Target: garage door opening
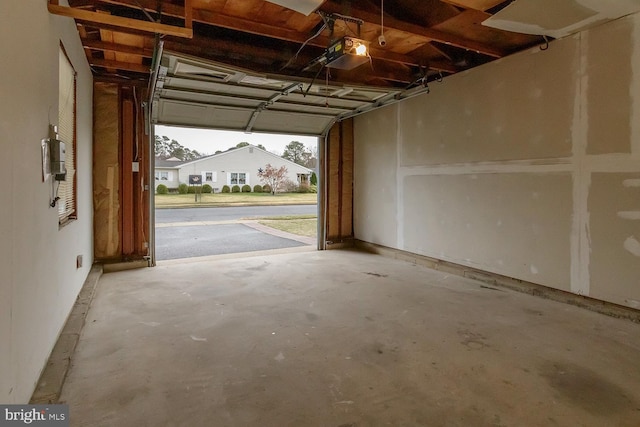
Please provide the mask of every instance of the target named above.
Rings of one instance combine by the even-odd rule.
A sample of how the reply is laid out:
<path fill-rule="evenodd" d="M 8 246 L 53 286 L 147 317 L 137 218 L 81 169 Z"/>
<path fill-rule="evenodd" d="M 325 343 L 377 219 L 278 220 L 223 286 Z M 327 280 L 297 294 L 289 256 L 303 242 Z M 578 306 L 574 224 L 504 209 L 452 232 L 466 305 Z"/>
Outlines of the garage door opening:
<path fill-rule="evenodd" d="M 154 129 L 155 167 L 154 173 L 155 229 L 155 257 L 158 261 L 225 254 L 311 246 L 317 247 L 317 227 L 318 141 L 316 137 L 293 135 L 247 133 L 157 125 Z"/>

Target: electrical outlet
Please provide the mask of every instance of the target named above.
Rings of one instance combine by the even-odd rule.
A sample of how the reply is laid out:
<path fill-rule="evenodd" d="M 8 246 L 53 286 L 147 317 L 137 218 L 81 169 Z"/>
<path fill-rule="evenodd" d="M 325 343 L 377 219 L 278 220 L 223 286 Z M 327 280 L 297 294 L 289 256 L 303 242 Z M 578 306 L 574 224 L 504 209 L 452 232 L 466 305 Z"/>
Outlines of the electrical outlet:
<path fill-rule="evenodd" d="M 76 262 L 76 268 L 81 268 L 83 264 L 83 256 L 81 255 L 77 255 Z"/>

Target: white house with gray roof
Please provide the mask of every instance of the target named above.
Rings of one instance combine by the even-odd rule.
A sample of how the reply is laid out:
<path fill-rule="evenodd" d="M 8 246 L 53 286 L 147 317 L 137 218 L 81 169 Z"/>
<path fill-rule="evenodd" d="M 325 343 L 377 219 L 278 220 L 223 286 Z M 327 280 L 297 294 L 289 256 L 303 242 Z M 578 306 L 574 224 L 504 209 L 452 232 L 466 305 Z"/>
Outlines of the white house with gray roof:
<path fill-rule="evenodd" d="M 182 161 L 176 158 L 164 160 L 155 160 L 155 188 L 160 184 L 164 184 L 169 188 L 176 188 L 182 183 L 189 184 L 189 175 L 200 175 L 202 184 L 209 184 L 216 192 L 220 192 L 224 185 L 237 185 L 242 186 L 246 184 L 252 186 L 262 183 L 258 176 L 258 172 L 268 164 L 278 168 L 284 165 L 287 169 L 287 179 L 296 183 L 308 183 L 312 170 L 252 145 L 243 147 L 189 161 Z"/>

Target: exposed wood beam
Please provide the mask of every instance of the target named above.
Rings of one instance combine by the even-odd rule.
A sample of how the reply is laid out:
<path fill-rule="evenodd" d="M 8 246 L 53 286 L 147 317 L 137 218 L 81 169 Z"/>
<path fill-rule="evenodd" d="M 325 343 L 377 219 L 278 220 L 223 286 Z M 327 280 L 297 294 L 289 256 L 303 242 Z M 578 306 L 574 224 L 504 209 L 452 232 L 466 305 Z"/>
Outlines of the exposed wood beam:
<path fill-rule="evenodd" d="M 137 72 L 139 73 L 150 74 L 150 66 L 145 65 L 141 64 L 136 64 L 103 59 L 97 58 L 91 58 L 89 62 L 91 66 L 97 66 L 114 69 Z"/>
<path fill-rule="evenodd" d="M 83 47 L 90 49 L 102 51 L 108 51 L 142 56 L 143 57 L 151 58 L 153 55 L 153 49 L 143 48 L 132 46 L 96 40 L 91 40 L 84 39 L 82 42 Z"/>
<path fill-rule="evenodd" d="M 297 31 L 223 14 L 201 9 L 193 9 L 193 20 L 199 22 L 232 30 L 254 34 L 272 38 L 301 44 L 305 42 L 308 36 Z M 413 57 L 396 53 L 381 49 L 371 48 L 370 52 L 371 58 L 414 66 L 422 66 L 426 64 Z M 151 0 L 99 0 L 99 2 L 139 9 L 138 3 L 149 11 L 155 11 L 155 1 Z M 183 18 L 185 14 L 185 8 L 171 4 L 163 5 L 162 13 L 168 16 Z M 439 62 L 428 62 L 434 65 L 434 69 L 451 73 L 461 71 L 452 64 L 441 61 Z M 330 43 L 330 38 L 322 35 L 310 41 L 307 45 L 325 49 Z M 172 50 L 180 51 L 177 48 Z M 422 27 L 414 26 L 421 29 Z M 401 29 L 397 30 L 406 31 Z"/>
<path fill-rule="evenodd" d="M 193 28 L 193 15 L 192 0 L 184 0 L 185 2 L 185 27 L 188 28 Z"/>
<path fill-rule="evenodd" d="M 390 31 L 393 29 L 422 36 L 430 40 L 473 51 L 497 58 L 505 56 L 505 52 L 475 41 L 465 39 L 455 35 L 409 23 L 400 21 L 390 16 L 386 16 L 384 24 L 386 29 Z M 371 12 L 354 7 L 353 3 L 350 3 L 349 14 L 370 23 L 376 23 L 380 21 L 380 16 Z M 330 13 L 344 13 L 344 8 L 332 0 L 323 4 L 320 10 Z"/>
<path fill-rule="evenodd" d="M 141 7 L 148 12 L 152 12 L 157 13 L 157 0 L 93 0 L 100 3 L 133 8 L 139 10 Z M 184 7 L 178 6 L 171 3 L 163 2 L 162 7 L 162 14 L 168 16 L 186 19 L 186 12 Z"/>
<path fill-rule="evenodd" d="M 48 3 L 48 9 L 50 13 L 68 17 L 91 23 L 107 25 L 113 27 L 132 30 L 162 34 L 185 38 L 193 38 L 193 29 L 178 27 L 135 19 L 109 15 Z"/>

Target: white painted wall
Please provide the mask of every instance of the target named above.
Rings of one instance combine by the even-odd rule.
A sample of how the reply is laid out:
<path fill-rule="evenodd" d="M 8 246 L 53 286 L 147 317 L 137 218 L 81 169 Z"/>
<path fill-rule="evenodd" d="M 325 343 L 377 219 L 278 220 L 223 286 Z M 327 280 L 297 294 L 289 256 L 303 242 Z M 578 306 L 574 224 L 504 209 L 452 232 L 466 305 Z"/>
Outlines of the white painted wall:
<path fill-rule="evenodd" d="M 92 240 L 92 79 L 73 20 L 49 15 L 45 0 L 4 1 L 0 5 L 0 84 L 0 151 L 3 155 L 0 177 L 3 187 L 0 215 L 0 403 L 27 403 L 79 291 L 91 267 L 93 257 Z M 48 207 L 51 184 L 41 182 L 40 139 L 47 137 L 49 121 L 57 125 L 58 85 L 58 53 L 61 40 L 78 74 L 77 87 L 77 145 L 78 220 L 60 229 L 58 225 L 57 209 Z M 84 267 L 76 269 L 76 255 L 84 255 Z"/>
<path fill-rule="evenodd" d="M 355 235 L 358 239 L 452 262 L 640 309 L 640 15 L 633 15 L 552 43 L 547 51 L 532 49 L 445 79 L 442 84 L 432 83 L 431 93 L 355 118 Z"/>

